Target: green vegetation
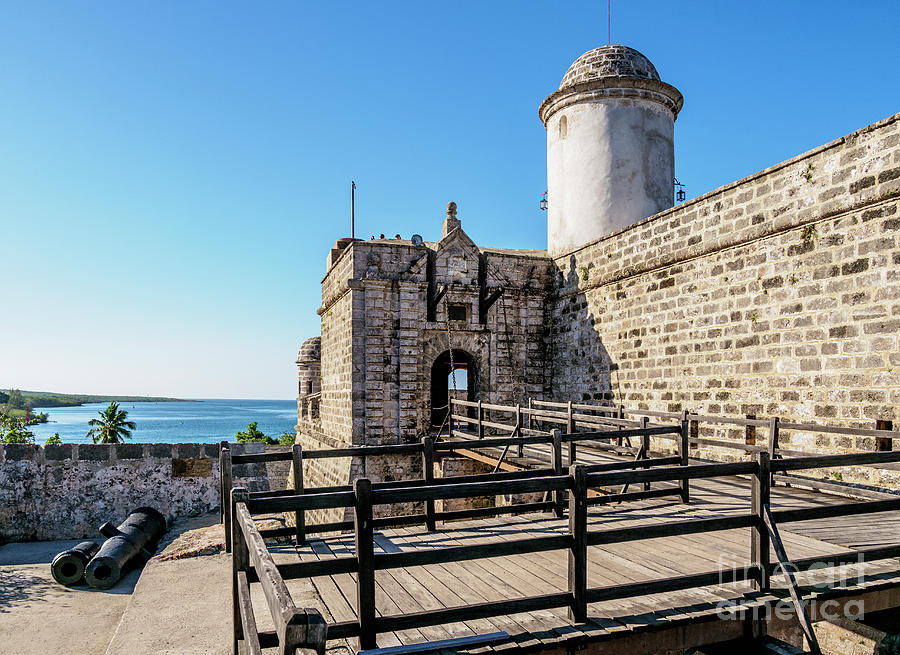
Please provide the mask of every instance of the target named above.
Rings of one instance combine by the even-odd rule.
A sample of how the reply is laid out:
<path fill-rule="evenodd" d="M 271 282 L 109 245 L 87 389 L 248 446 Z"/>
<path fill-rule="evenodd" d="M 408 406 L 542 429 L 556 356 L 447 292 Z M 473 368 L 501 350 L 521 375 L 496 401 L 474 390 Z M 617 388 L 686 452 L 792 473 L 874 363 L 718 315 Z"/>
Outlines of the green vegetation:
<path fill-rule="evenodd" d="M 34 443 L 34 434 L 28 430 L 23 420 L 6 413 L 0 415 L 0 442 L 5 443 Z"/>
<path fill-rule="evenodd" d="M 258 429 L 258 422 L 250 422 L 246 431 L 239 431 L 235 434 L 235 438 L 238 443 L 258 442 L 270 445 L 293 445 L 296 436 L 289 432 L 285 432 L 277 439 L 268 436 Z"/>
<path fill-rule="evenodd" d="M 11 443 L 33 443 L 34 437 L 32 433 L 25 428 L 31 425 L 48 422 L 48 414 L 33 414 L 31 408 L 21 391 L 13 389 L 6 393 L 0 393 L 0 399 L 6 402 L 0 406 L 0 441 Z"/>
<path fill-rule="evenodd" d="M 126 438 L 130 438 L 132 432 L 136 427 L 136 423 L 127 419 L 127 411 L 120 409 L 118 403 L 113 400 L 107 408 L 98 412 L 100 419 L 90 419 L 89 424 L 93 428 L 85 435 L 96 444 L 120 443 Z"/>
<path fill-rule="evenodd" d="M 34 407 L 60 407 L 79 406 L 86 403 L 107 402 L 129 403 L 140 402 L 187 402 L 182 399 L 163 397 L 137 396 L 117 396 L 74 394 L 65 394 L 49 392 L 10 390 L 0 390 L 0 403 L 7 403 L 13 408 L 23 409 L 27 405 Z M 5 401 L 4 396 L 8 395 L 12 400 L 14 394 L 18 394 L 22 401 L 20 406 L 14 405 L 10 399 Z"/>
<path fill-rule="evenodd" d="M 45 441 L 45 445 L 54 445 L 62 443 L 58 432 L 56 432 Z"/>

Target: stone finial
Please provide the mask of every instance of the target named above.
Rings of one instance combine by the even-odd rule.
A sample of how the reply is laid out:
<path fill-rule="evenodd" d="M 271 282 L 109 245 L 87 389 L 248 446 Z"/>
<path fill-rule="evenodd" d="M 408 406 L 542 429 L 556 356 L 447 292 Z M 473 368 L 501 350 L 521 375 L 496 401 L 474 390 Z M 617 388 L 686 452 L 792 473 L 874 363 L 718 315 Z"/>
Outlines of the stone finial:
<path fill-rule="evenodd" d="M 447 215 L 442 226 L 442 237 L 446 237 L 451 232 L 455 229 L 461 227 L 461 222 L 457 217 L 457 204 L 451 201 L 447 206 Z"/>

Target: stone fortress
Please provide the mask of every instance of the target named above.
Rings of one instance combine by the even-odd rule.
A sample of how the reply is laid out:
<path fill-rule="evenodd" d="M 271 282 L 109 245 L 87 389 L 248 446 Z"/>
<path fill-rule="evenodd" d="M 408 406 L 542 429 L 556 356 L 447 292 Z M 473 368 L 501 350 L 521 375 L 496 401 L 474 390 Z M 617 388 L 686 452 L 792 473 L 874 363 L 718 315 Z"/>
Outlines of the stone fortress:
<path fill-rule="evenodd" d="M 637 51 L 617 44 L 595 49 L 578 58 L 539 109 L 548 136 L 548 250 L 508 250 L 478 246 L 465 234 L 457 206 L 450 202 L 439 241 L 340 238 L 328 256 L 322 287 L 321 336 L 306 340 L 299 353 L 298 442 L 309 448 L 413 442 L 443 423 L 454 369 L 466 371 L 465 397 L 500 404 L 524 404 L 533 399 L 624 405 L 643 409 L 758 418 L 773 416 L 858 427 L 891 429 L 900 405 L 900 114 L 686 202 L 674 206 L 674 123 L 684 101 L 676 88 L 662 81 L 653 64 Z M 398 458 L 376 464 L 319 464 L 307 484 L 343 484 L 363 473 L 377 480 L 417 475 L 418 460 Z M 792 443 L 809 451 L 872 450 L 886 446 L 875 438 L 794 434 Z"/>

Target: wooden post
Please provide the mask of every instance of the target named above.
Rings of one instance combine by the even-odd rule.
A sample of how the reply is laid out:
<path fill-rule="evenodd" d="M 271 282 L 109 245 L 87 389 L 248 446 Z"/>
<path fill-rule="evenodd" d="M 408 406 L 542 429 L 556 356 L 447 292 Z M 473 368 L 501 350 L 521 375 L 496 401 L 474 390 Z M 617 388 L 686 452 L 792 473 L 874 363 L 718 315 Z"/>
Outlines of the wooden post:
<path fill-rule="evenodd" d="M 230 503 L 230 495 L 227 494 L 225 487 L 223 473 L 225 469 L 224 462 L 224 451 L 228 450 L 228 441 L 220 441 L 219 460 L 220 490 L 220 502 L 219 515 L 220 523 L 224 523 L 224 519 L 228 504 Z"/>
<path fill-rule="evenodd" d="M 620 404 L 617 408 L 617 416 L 616 414 L 617 419 L 622 420 L 624 419 L 624 406 Z M 620 448 L 623 444 L 623 440 L 622 437 L 618 437 L 617 444 Z M 622 425 L 618 425 L 617 430 L 620 431 L 622 430 Z"/>
<path fill-rule="evenodd" d="M 771 466 L 768 452 L 757 452 L 757 459 L 758 469 L 755 476 L 751 478 L 751 510 L 755 521 L 751 533 L 751 551 L 750 555 L 751 563 L 759 567 L 759 574 L 755 582 L 755 587 L 762 591 L 767 591 L 770 587 L 770 541 L 768 529 L 765 523 L 765 508 L 770 502 Z"/>
<path fill-rule="evenodd" d="M 359 478 L 354 482 L 355 504 L 355 550 L 358 563 L 357 594 L 357 613 L 360 627 L 359 646 L 361 650 L 377 648 L 374 622 L 376 617 L 375 602 L 375 580 L 372 503 L 372 491 L 371 482 L 366 478 Z"/>
<path fill-rule="evenodd" d="M 248 548 L 239 524 L 232 522 L 230 526 L 231 533 L 227 541 L 233 542 L 232 567 L 232 592 L 233 614 L 233 655 L 239 655 L 239 642 L 244 639 L 244 635 L 240 609 L 240 601 L 238 589 L 238 572 L 249 570 L 249 555 Z M 230 491 L 228 503 L 229 509 L 228 516 L 234 516 L 233 510 L 236 504 L 241 502 L 246 503 L 249 499 L 249 494 L 246 488 L 236 488 Z"/>
<path fill-rule="evenodd" d="M 642 441 L 643 459 L 650 459 L 650 435 L 642 435 Z M 645 416 L 641 418 L 641 430 L 648 430 L 649 417 Z M 648 481 L 643 484 L 644 490 L 650 490 L 651 485 Z"/>
<path fill-rule="evenodd" d="M 571 400 L 567 402 L 567 434 L 575 434 L 575 427 L 573 417 L 572 401 Z M 569 464 L 570 466 L 576 462 L 577 456 L 577 447 L 575 441 L 569 441 Z"/>
<path fill-rule="evenodd" d="M 552 429 L 553 451 L 553 463 L 554 473 L 557 477 L 563 475 L 562 454 L 562 435 L 559 429 Z M 564 515 L 565 490 L 558 490 L 554 492 L 555 496 L 555 513 L 558 518 L 562 518 Z"/>
<path fill-rule="evenodd" d="M 745 425 L 745 445 L 756 445 L 756 425 Z M 756 415 L 752 414 L 745 414 L 745 418 L 752 420 L 756 419 Z"/>
<path fill-rule="evenodd" d="M 453 403 L 454 399 L 450 396 L 448 399 L 448 408 L 447 420 L 448 432 L 448 438 L 453 439 L 453 421 L 452 417 L 453 411 Z M 448 394 L 449 397 L 449 391 Z"/>
<path fill-rule="evenodd" d="M 521 405 L 517 403 L 516 408 L 516 430 L 514 430 L 513 434 L 523 438 L 524 434 L 522 432 L 522 418 Z M 520 443 L 518 445 L 518 455 L 521 459 L 524 455 L 524 444 Z"/>
<path fill-rule="evenodd" d="M 534 427 L 534 421 L 533 414 L 529 410 L 528 417 L 528 429 L 533 431 Z M 533 409 L 533 400 L 530 396 L 528 399 L 528 409 L 531 410 Z"/>
<path fill-rule="evenodd" d="M 777 449 L 779 448 L 780 426 L 780 421 L 779 417 L 775 416 L 769 418 L 768 445 L 768 454 L 770 462 L 777 458 Z M 769 485 L 774 484 L 774 473 L 773 472 Z"/>
<path fill-rule="evenodd" d="M 893 440 L 891 435 L 887 437 L 876 437 L 876 451 L 891 451 L 893 448 Z M 889 431 L 893 430 L 893 420 L 877 419 L 876 422 L 875 429 Z"/>
<path fill-rule="evenodd" d="M 478 419 L 477 427 L 478 439 L 484 439 L 483 413 L 482 402 L 479 398 L 477 408 L 477 421 Z"/>
<path fill-rule="evenodd" d="M 434 478 L 434 437 L 426 435 L 423 439 L 423 458 L 422 462 L 423 470 L 423 478 L 427 485 L 433 484 Z M 433 499 L 429 499 L 425 501 L 426 515 L 426 527 L 428 531 L 433 531 L 436 529 L 435 520 L 435 504 Z"/>
<path fill-rule="evenodd" d="M 232 552 L 232 513 L 231 492 L 233 483 L 232 472 L 232 453 L 230 448 L 221 451 L 220 457 L 220 476 L 223 493 L 224 519 L 225 544 L 227 553 Z"/>
<path fill-rule="evenodd" d="M 689 466 L 689 437 L 690 427 L 687 418 L 688 413 L 686 409 L 682 415 L 680 439 L 678 446 L 679 454 L 681 461 L 680 466 Z M 685 479 L 680 482 L 681 490 L 681 499 L 683 503 L 689 503 L 689 497 L 690 493 L 689 480 Z"/>
<path fill-rule="evenodd" d="M 569 532 L 572 542 L 572 546 L 568 554 L 568 590 L 571 597 L 571 604 L 569 610 L 569 619 L 581 623 L 587 621 L 587 479 L 583 465 L 571 465 L 569 470 L 574 482 L 572 491 L 569 497 Z"/>
<path fill-rule="evenodd" d="M 699 421 L 695 419 L 696 420 L 690 420 L 690 439 L 695 440 L 699 438 Z M 699 444 L 695 441 L 689 445 L 692 450 L 693 449 L 699 448 Z"/>
<path fill-rule="evenodd" d="M 304 493 L 303 464 L 303 452 L 301 443 L 292 445 L 292 461 L 293 485 L 295 494 L 300 495 Z M 301 510 L 295 511 L 296 540 L 296 545 L 299 546 L 305 543 L 305 510 Z"/>

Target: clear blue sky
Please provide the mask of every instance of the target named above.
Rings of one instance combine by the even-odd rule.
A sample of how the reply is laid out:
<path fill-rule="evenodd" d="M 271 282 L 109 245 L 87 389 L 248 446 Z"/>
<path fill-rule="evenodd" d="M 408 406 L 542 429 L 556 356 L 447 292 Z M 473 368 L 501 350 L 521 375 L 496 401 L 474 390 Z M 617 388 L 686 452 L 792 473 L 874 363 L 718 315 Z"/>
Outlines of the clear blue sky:
<path fill-rule="evenodd" d="M 0 1 L 0 240 L 4 277 L 0 322 L 0 386 L 71 392 L 148 394 L 200 397 L 292 398 L 296 392 L 294 359 L 300 342 L 319 332 L 320 281 L 328 248 L 349 230 L 349 181 L 358 181 L 357 233 L 437 237 L 447 201 L 457 201 L 464 228 L 480 245 L 545 248 L 547 218 L 537 207 L 545 183 L 545 134 L 536 110 L 577 56 L 606 42 L 606 2 L 187 2 L 20 2 Z M 641 50 L 686 98 L 676 126 L 676 172 L 691 198 L 900 111 L 900 2 L 764 2 L 612 0 L 612 40 Z"/>

